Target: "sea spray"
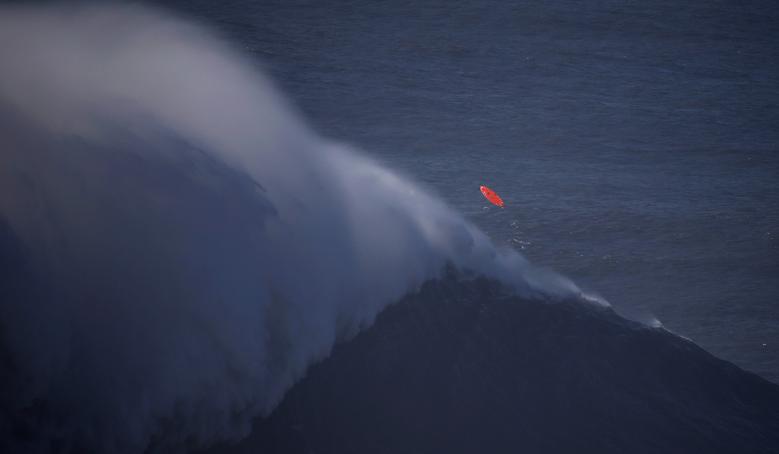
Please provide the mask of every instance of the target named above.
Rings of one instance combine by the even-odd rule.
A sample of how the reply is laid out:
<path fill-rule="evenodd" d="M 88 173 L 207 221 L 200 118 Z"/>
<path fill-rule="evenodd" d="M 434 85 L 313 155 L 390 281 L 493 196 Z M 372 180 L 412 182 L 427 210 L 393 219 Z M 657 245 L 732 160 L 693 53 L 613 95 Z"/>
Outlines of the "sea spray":
<path fill-rule="evenodd" d="M 0 430 L 11 449 L 141 453 L 149 447 L 198 446 L 247 435 L 252 418 L 269 413 L 311 363 L 327 356 L 335 342 L 371 324 L 380 310 L 441 273 L 447 263 L 500 279 L 522 295 L 542 293 L 562 298 L 580 292 L 570 281 L 552 273 L 534 269 L 515 251 L 496 249 L 486 236 L 437 199 L 347 147 L 316 137 L 257 69 L 200 27 L 157 11 L 133 6 L 5 7 L 0 10 L 0 238 L 1 267 L 0 352 L 4 365 Z"/>

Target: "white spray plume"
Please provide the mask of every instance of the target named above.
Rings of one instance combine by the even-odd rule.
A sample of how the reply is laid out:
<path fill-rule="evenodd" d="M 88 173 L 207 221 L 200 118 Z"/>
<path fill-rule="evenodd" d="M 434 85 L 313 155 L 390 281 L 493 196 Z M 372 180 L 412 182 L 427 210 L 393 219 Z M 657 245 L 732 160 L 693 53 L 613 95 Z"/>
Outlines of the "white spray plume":
<path fill-rule="evenodd" d="M 269 413 L 310 364 L 326 356 L 335 342 L 371 324 L 379 310 L 427 280 L 439 276 L 447 262 L 502 280 L 521 294 L 540 293 L 567 297 L 580 291 L 563 277 L 532 269 L 518 253 L 496 249 L 486 236 L 449 208 L 417 187 L 347 148 L 324 141 L 308 130 L 265 77 L 222 43 L 194 25 L 146 8 L 116 6 L 0 8 L 0 270 L 6 279 L 0 283 L 0 355 L 7 365 L 0 432 L 23 426 L 34 433 L 18 442 L 28 449 L 137 453 L 153 447 L 203 445 L 248 434 L 252 418 Z"/>

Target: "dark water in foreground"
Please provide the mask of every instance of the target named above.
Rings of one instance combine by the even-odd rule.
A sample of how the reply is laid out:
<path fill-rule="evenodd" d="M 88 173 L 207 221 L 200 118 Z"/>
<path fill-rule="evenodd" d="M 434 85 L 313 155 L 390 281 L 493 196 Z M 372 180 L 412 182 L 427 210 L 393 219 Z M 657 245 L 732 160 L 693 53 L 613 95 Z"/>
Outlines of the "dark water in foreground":
<path fill-rule="evenodd" d="M 478 279 L 467 283 L 452 275 L 437 281 L 428 281 L 418 293 L 384 310 L 373 326 L 349 342 L 338 345 L 328 359 L 310 369 L 305 378 L 292 388 L 269 418 L 257 421 L 251 434 L 239 443 L 219 445 L 205 454 L 342 452 L 558 453 L 581 452 L 614 453 L 774 453 L 779 442 L 779 387 L 701 350 L 698 346 L 661 329 L 650 329 L 616 316 L 610 310 L 583 308 L 580 302 L 548 304 L 508 296 L 493 282 Z"/>
<path fill-rule="evenodd" d="M 773 2 L 517 2 L 329 2 L 196 2 L 164 2 L 216 26 L 264 64 L 322 134 L 358 145 L 376 158 L 426 184 L 498 241 L 522 250 L 533 262 L 554 268 L 610 301 L 619 311 L 641 320 L 659 319 L 668 329 L 690 338 L 713 353 L 776 382 L 779 378 L 779 197 L 776 180 L 779 175 L 779 10 Z M 477 185 L 487 184 L 501 194 L 509 206 L 502 211 L 486 207 Z"/>

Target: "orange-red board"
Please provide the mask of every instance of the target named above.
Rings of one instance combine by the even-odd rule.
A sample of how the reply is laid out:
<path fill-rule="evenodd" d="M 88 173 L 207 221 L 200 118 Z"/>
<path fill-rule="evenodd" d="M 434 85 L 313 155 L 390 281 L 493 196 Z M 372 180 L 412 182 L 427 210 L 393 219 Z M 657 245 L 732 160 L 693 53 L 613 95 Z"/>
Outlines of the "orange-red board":
<path fill-rule="evenodd" d="M 479 187 L 481 192 L 485 198 L 495 205 L 500 207 L 504 207 L 504 203 L 500 196 L 496 192 L 491 189 L 483 185 Z"/>

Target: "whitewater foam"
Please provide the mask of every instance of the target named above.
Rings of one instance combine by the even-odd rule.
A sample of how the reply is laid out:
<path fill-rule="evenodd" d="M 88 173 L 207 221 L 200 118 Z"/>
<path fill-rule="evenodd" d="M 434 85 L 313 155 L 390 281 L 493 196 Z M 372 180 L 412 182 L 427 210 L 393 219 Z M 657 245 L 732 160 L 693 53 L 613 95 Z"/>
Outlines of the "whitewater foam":
<path fill-rule="evenodd" d="M 269 413 L 310 364 L 328 355 L 334 343 L 370 325 L 381 309 L 441 273 L 447 263 L 504 281 L 520 295 L 565 298 L 581 293 L 574 284 L 557 274 L 534 268 L 512 250 L 496 248 L 485 235 L 437 199 L 347 147 L 317 137 L 255 67 L 196 25 L 145 8 L 115 6 L 6 8 L 0 9 L 0 146 L 0 253 L 5 255 L 1 271 L 12 278 L 0 285 L 3 302 L 0 313 L 3 358 L 13 366 L 5 384 L 1 430 L 19 432 L 19 426 L 36 435 L 18 440 L 27 449 L 68 448 L 115 452 L 140 452 L 153 446 L 200 445 L 247 435 L 252 418 Z"/>

